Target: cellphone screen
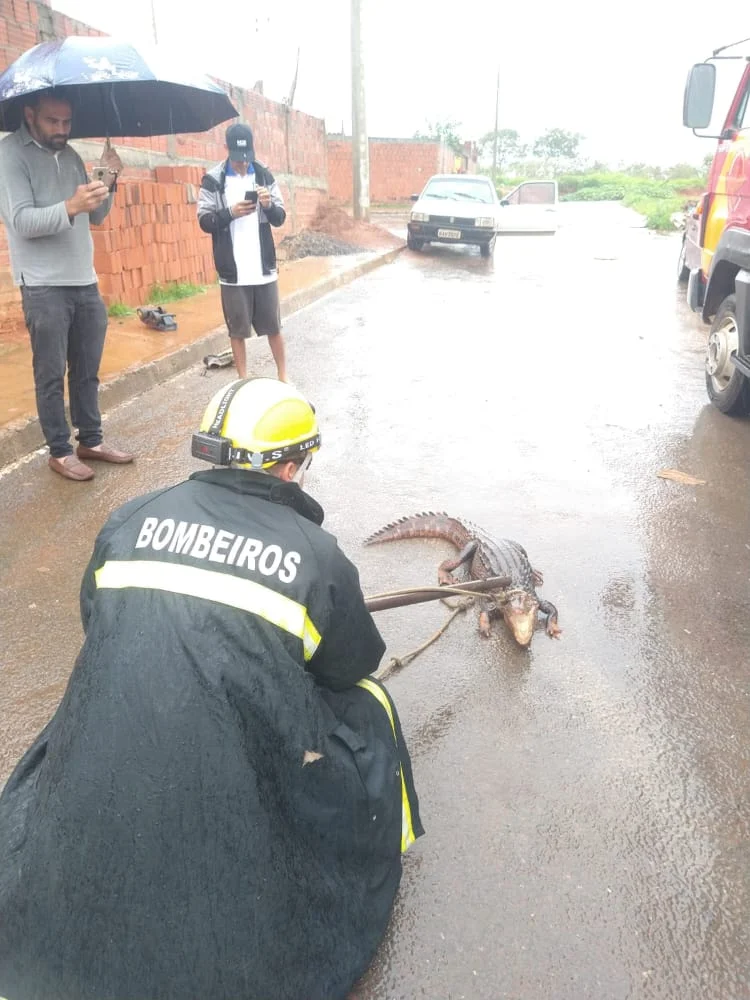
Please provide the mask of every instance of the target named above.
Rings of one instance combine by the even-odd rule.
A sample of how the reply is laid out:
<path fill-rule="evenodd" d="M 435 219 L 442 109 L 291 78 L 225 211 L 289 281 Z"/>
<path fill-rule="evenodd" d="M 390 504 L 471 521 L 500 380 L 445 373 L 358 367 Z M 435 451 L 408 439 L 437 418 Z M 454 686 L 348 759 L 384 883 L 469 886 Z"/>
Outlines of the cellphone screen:
<path fill-rule="evenodd" d="M 253 190 L 249 190 L 251 191 L 246 191 L 245 196 L 245 200 L 254 204 L 256 204 L 258 198 L 257 191 Z"/>

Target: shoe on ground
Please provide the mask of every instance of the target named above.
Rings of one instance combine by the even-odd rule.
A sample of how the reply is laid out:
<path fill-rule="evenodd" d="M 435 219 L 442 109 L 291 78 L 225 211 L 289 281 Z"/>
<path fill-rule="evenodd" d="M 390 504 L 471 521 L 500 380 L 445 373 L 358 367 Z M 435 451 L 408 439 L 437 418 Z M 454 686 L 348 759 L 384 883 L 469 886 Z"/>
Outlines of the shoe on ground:
<path fill-rule="evenodd" d="M 93 470 L 78 459 L 77 455 L 71 454 L 60 458 L 49 456 L 48 463 L 49 467 L 63 477 L 70 480 L 77 481 L 85 481 L 93 479 L 95 474 Z"/>
<path fill-rule="evenodd" d="M 79 459 L 90 461 L 101 461 L 116 464 L 127 464 L 132 462 L 135 456 L 131 453 L 124 452 L 112 447 L 103 445 L 99 448 L 91 448 L 83 446 L 78 446 L 77 453 Z"/>

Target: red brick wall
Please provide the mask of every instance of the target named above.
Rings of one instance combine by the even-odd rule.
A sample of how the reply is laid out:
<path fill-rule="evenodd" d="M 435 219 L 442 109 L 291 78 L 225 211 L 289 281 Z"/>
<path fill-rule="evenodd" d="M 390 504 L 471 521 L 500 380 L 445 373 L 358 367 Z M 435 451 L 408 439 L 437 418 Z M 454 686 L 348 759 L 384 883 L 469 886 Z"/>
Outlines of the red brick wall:
<path fill-rule="evenodd" d="M 371 201 L 375 203 L 408 200 L 411 194 L 420 192 L 429 178 L 443 169 L 441 144 L 412 141 L 396 142 L 383 142 L 375 140 L 370 142 L 370 175 Z"/>
<path fill-rule="evenodd" d="M 452 151 L 441 143 L 422 140 L 371 138 L 369 142 L 370 174 L 370 199 L 373 204 L 403 201 L 408 200 L 412 194 L 419 193 L 430 176 L 437 173 L 451 173 L 457 171 L 457 160 Z M 353 190 L 351 138 L 346 137 L 328 136 L 329 193 L 332 199 L 346 203 L 351 203 Z M 475 164 L 468 162 L 469 173 L 475 171 Z"/>
<path fill-rule="evenodd" d="M 330 198 L 340 202 L 351 202 L 353 194 L 352 163 L 351 139 L 333 137 L 329 136 L 327 140 L 328 156 L 328 183 Z"/>
<path fill-rule="evenodd" d="M 207 133 L 166 137 L 117 139 L 118 149 L 146 150 L 174 157 L 174 166 L 156 169 L 128 167 L 116 195 L 115 206 L 103 226 L 94 230 L 96 268 L 101 277 L 102 292 L 108 303 L 120 300 L 132 305 L 145 303 L 151 285 L 176 280 L 207 284 L 216 279 L 210 254 L 210 239 L 197 226 L 194 197 L 204 166 L 218 162 L 225 154 L 223 135 L 228 122 Z M 309 223 L 327 197 L 328 161 L 324 121 L 271 101 L 260 94 L 217 82 L 224 86 L 242 119 L 255 128 L 257 155 L 276 175 L 289 175 L 290 182 L 280 181 L 288 212 L 286 225 L 275 232 L 277 241 L 287 233 L 298 231 Z M 103 33 L 51 9 L 48 0 L 0 0 L 0 70 L 4 69 L 24 51 L 39 42 L 73 34 L 98 36 Z M 4 226 L 0 225 L 0 334 L 22 323 L 19 292 L 13 287 Z M 191 167 L 179 165 L 192 160 Z"/>
<path fill-rule="evenodd" d="M 324 122 L 294 109 L 288 109 L 256 92 L 248 91 L 217 81 L 224 87 L 242 119 L 252 126 L 256 134 L 256 151 L 259 159 L 275 173 L 290 173 L 298 176 L 325 180 L 327 173 L 327 158 Z M 229 121 L 209 132 L 175 136 L 177 159 L 196 159 L 206 163 L 215 163 L 226 155 L 223 136 Z M 167 137 L 157 137 L 150 140 L 127 140 L 127 145 L 152 144 L 151 148 L 167 153 Z"/>

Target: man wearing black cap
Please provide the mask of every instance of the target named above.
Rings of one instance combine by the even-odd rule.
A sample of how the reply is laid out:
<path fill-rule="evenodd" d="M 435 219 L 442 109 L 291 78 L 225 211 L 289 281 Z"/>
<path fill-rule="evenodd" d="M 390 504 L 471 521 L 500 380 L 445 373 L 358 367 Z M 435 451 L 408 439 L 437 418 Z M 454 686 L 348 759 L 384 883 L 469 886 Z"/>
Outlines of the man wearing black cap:
<path fill-rule="evenodd" d="M 222 306 L 229 333 L 235 365 L 240 379 L 247 376 L 245 340 L 252 335 L 252 327 L 258 336 L 268 336 L 279 380 L 286 381 L 285 348 L 282 336 L 275 247 L 270 226 L 282 226 L 286 217 L 282 195 L 272 173 L 255 159 L 253 132 L 249 126 L 240 123 L 229 126 L 225 135 L 228 157 L 205 174 L 202 180 L 197 209 L 200 227 L 212 236 L 214 260 L 220 281 Z"/>

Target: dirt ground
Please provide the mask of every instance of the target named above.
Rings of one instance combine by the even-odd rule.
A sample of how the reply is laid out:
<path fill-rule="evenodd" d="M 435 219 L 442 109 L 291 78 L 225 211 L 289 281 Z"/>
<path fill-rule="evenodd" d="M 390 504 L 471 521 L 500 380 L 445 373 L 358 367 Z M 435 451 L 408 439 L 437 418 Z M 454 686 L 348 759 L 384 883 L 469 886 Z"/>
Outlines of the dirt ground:
<path fill-rule="evenodd" d="M 308 228 L 293 236 L 287 237 L 277 246 L 279 260 L 291 260 L 306 256 L 326 256 L 393 248 L 402 245 L 403 241 L 378 225 L 357 221 L 343 208 L 326 204 L 320 209 Z"/>

